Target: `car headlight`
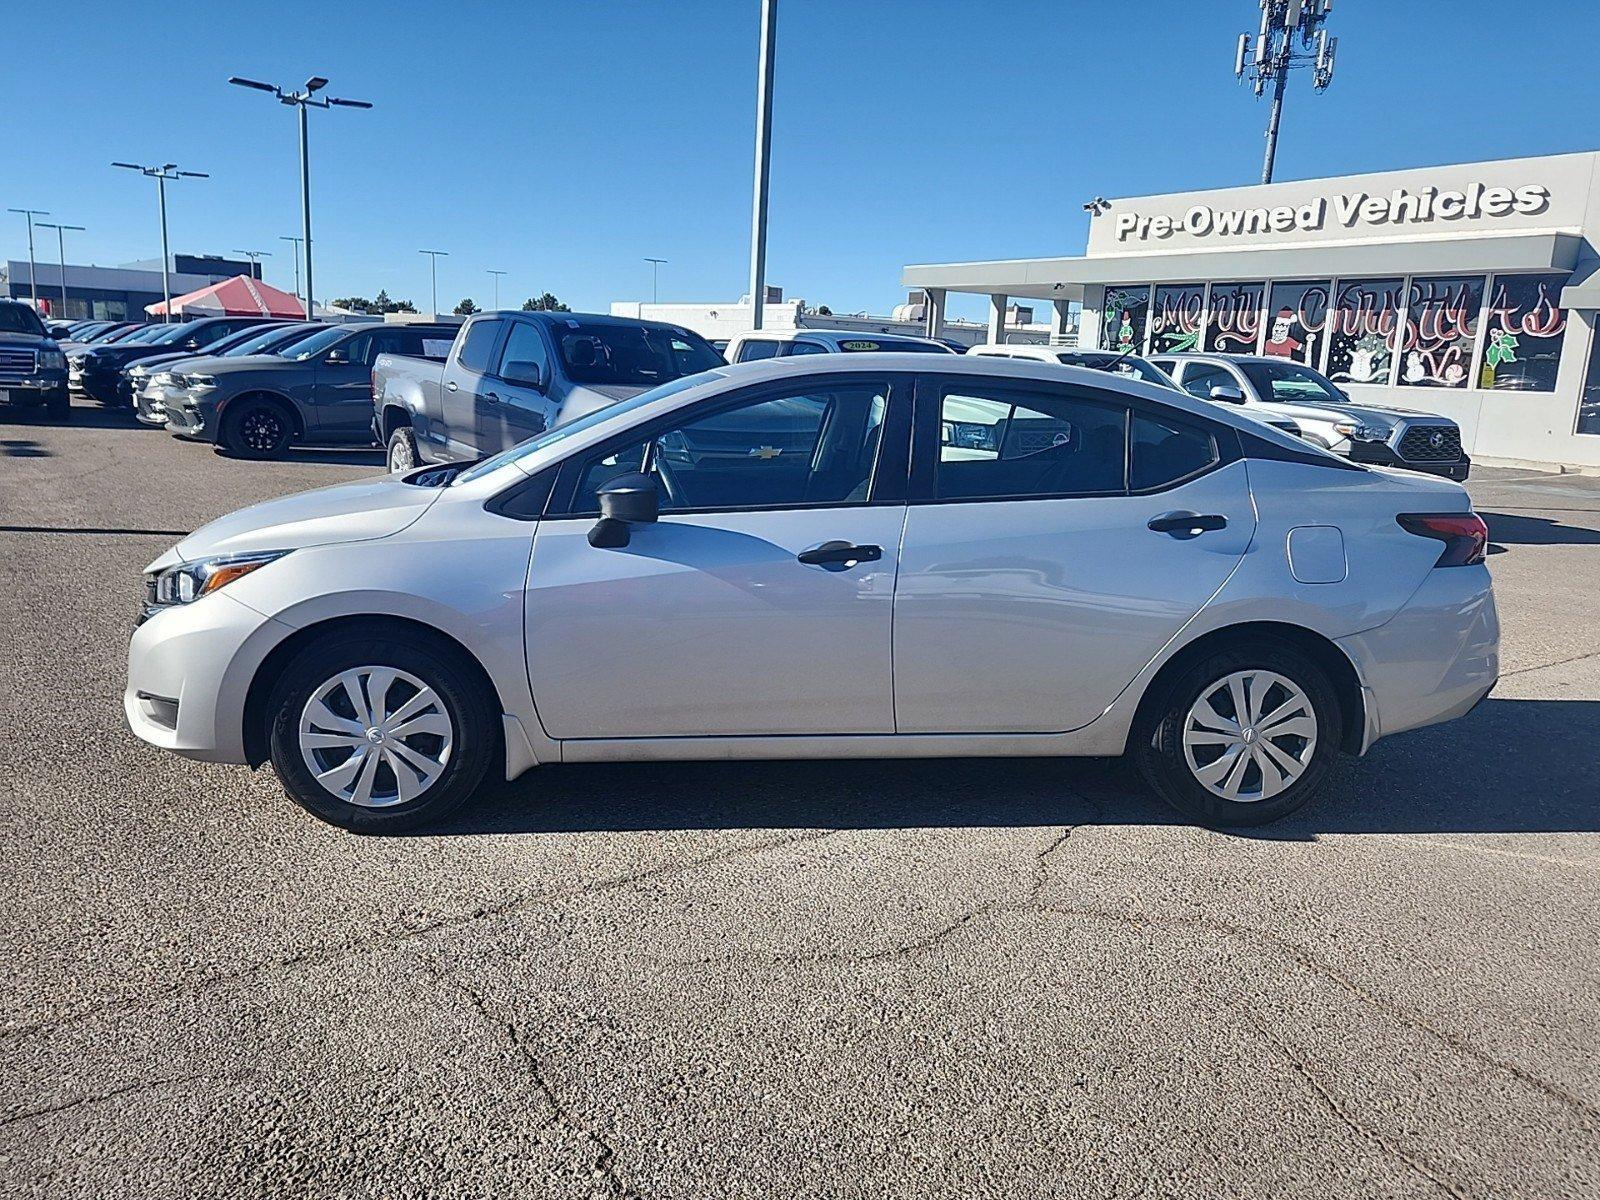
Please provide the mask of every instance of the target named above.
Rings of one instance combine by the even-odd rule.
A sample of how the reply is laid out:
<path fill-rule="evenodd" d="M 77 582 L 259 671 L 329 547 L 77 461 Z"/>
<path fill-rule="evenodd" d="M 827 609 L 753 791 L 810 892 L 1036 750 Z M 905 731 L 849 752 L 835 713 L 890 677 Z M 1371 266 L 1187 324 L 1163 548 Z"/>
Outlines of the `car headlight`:
<path fill-rule="evenodd" d="M 184 375 L 183 380 L 184 385 L 193 390 L 203 390 L 214 389 L 217 385 L 217 380 L 213 375 Z"/>
<path fill-rule="evenodd" d="M 1365 425 L 1359 421 L 1351 419 L 1342 419 L 1334 423 L 1333 428 L 1340 435 L 1354 440 L 1368 442 L 1382 442 L 1387 440 L 1389 431 Z"/>
<path fill-rule="evenodd" d="M 217 556 L 178 565 L 146 576 L 146 599 L 152 607 L 166 607 L 187 604 L 218 590 L 291 552 L 280 550 Z"/>
<path fill-rule="evenodd" d="M 39 369 L 54 370 L 65 369 L 66 359 L 62 351 L 58 349 L 46 349 L 39 352 L 38 357 L 38 365 Z"/>

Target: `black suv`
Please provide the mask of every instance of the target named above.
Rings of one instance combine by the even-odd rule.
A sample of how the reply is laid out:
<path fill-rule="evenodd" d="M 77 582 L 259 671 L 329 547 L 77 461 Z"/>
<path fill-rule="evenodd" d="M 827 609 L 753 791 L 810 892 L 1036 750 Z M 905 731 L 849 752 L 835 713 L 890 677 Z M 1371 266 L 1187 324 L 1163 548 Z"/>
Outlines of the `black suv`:
<path fill-rule="evenodd" d="M 20 301 L 0 300 L 0 402 L 46 407 L 51 416 L 64 418 L 70 415 L 66 362 L 62 351 L 34 309 Z"/>
<path fill-rule="evenodd" d="M 279 319 L 268 317 L 226 316 L 200 319 L 174 324 L 159 334 L 136 341 L 131 340 L 84 347 L 70 355 L 74 383 L 90 397 L 105 405 L 127 404 L 127 394 L 119 388 L 121 372 L 132 363 L 149 356 L 179 352 L 192 354 L 201 352 L 218 340 L 250 326 L 271 323 Z"/>

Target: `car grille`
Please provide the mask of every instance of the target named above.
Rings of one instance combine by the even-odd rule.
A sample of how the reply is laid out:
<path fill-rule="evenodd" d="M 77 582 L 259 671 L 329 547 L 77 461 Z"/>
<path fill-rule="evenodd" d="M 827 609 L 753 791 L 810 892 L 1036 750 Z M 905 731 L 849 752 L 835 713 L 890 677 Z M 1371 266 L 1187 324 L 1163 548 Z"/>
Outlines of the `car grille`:
<path fill-rule="evenodd" d="M 1451 462 L 1459 460 L 1461 453 L 1460 434 L 1458 428 L 1445 426 L 1412 426 L 1406 430 L 1399 442 L 1397 452 L 1402 459 L 1420 462 Z"/>
<path fill-rule="evenodd" d="M 2 348 L 0 352 L 0 383 L 17 382 L 36 373 L 36 355 L 34 350 Z"/>

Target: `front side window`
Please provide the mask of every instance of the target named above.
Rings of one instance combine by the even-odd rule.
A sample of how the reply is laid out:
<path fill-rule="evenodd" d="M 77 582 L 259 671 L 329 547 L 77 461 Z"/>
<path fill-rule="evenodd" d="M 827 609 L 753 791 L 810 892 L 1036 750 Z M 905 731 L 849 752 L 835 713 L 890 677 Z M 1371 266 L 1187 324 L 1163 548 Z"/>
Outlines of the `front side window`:
<path fill-rule="evenodd" d="M 1237 381 L 1226 368 L 1214 364 L 1191 362 L 1185 368 L 1181 386 L 1184 391 L 1198 398 L 1208 400 L 1213 387 L 1226 386 L 1238 387 Z"/>
<path fill-rule="evenodd" d="M 542 332 L 532 323 L 527 321 L 515 321 L 511 325 L 501 356 L 498 372 L 502 377 L 537 378 L 542 380 L 548 378 L 548 357 Z"/>
<path fill-rule="evenodd" d="M 1206 349 L 1218 353 L 1255 354 L 1261 329 L 1264 284 L 1257 282 L 1212 284 L 1210 296 Z"/>
<path fill-rule="evenodd" d="M 1197 350 L 1202 325 L 1204 292 L 1204 285 L 1156 286 L 1150 324 L 1151 331 L 1150 352 L 1180 353 Z"/>
<path fill-rule="evenodd" d="M 1341 281 L 1330 326 L 1330 341 L 1327 371 L 1330 379 L 1342 382 L 1384 385 L 1390 381 L 1401 324 L 1402 280 L 1386 279 Z"/>
<path fill-rule="evenodd" d="M 350 336 L 348 328 L 335 325 L 321 330 L 294 344 L 293 352 L 284 355 L 295 361 L 304 361 L 316 356 Z"/>
<path fill-rule="evenodd" d="M 1220 459 L 1214 436 L 1207 429 L 1178 420 L 1137 412 L 1133 414 L 1130 456 L 1130 489 L 1136 491 L 1158 488 L 1198 475 L 1212 466 Z"/>
<path fill-rule="evenodd" d="M 782 346 L 780 342 L 764 339 L 751 339 L 743 342 L 740 346 L 737 356 L 737 362 L 744 362 L 777 357 Z"/>
<path fill-rule="evenodd" d="M 573 511 L 598 512 L 597 488 L 618 475 L 646 470 L 656 479 L 662 512 L 693 510 L 740 510 L 802 505 L 827 506 L 865 501 L 878 451 L 889 392 L 883 383 L 843 382 L 802 393 L 768 396 L 689 421 L 657 436 L 597 455 L 582 466 Z"/>
<path fill-rule="evenodd" d="M 1303 402 L 1344 403 L 1348 399 L 1325 377 L 1311 368 L 1292 363 L 1243 362 L 1240 366 L 1260 397 L 1265 400 L 1289 403 Z"/>
<path fill-rule="evenodd" d="M 362 334 L 350 339 L 340 350 L 346 362 L 355 365 L 368 365 L 374 360 L 374 337 L 370 334 Z"/>
<path fill-rule="evenodd" d="M 1568 276 L 1562 274 L 1496 275 L 1492 283 L 1479 386 L 1486 389 L 1545 392 L 1554 391 L 1566 321 L 1566 311 L 1559 307 L 1559 296 Z"/>
<path fill-rule="evenodd" d="M 1266 316 L 1267 331 L 1263 344 L 1263 354 L 1307 364 L 1318 363 L 1328 322 L 1330 285 L 1327 281 L 1276 283 L 1272 288 Z"/>
<path fill-rule="evenodd" d="M 815 343 L 799 341 L 790 345 L 788 352 L 790 356 L 824 354 L 828 353 L 826 348 Z"/>
<path fill-rule="evenodd" d="M 1142 350 L 1150 306 L 1150 286 L 1107 286 L 1105 290 L 1100 345 L 1102 349 L 1138 352 Z"/>
<path fill-rule="evenodd" d="M 1031 392 L 963 390 L 964 386 L 945 390 L 940 407 L 940 450 L 935 476 L 935 496 L 940 499 L 999 499 L 1120 493 L 1124 488 L 1127 409 L 1122 406 Z"/>
<path fill-rule="evenodd" d="M 1485 282 L 1484 276 L 1413 278 L 1408 290 L 1406 319 L 1401 337 L 1399 383 L 1404 386 L 1462 388 L 1468 387 Z"/>
<path fill-rule="evenodd" d="M 465 370 L 480 374 L 488 372 L 492 353 L 499 334 L 502 322 L 495 320 L 481 320 L 473 323 L 467 331 L 458 356 L 458 365 Z"/>

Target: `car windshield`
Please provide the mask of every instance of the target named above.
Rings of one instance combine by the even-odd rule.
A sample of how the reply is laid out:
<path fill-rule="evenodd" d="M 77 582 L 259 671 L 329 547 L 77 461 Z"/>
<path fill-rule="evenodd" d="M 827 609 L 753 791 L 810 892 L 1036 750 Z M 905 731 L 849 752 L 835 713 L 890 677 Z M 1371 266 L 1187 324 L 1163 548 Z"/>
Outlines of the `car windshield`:
<path fill-rule="evenodd" d="M 352 330 L 345 326 L 331 326 L 310 335 L 302 341 L 295 344 L 291 350 L 284 353 L 283 357 L 296 361 L 304 361 L 319 354 L 351 334 Z"/>
<path fill-rule="evenodd" d="M 1076 352 L 1063 352 L 1056 355 L 1063 364 L 1113 372 L 1172 389 L 1176 384 L 1171 378 L 1149 361 L 1132 355 L 1100 354 Z"/>
<path fill-rule="evenodd" d="M 276 345 L 286 337 L 286 331 L 281 327 L 273 327 L 265 331 L 255 330 L 249 332 L 247 336 L 236 335 L 237 340 L 227 339 L 228 343 L 215 351 L 226 356 L 242 356 L 260 353 L 267 349 Z"/>
<path fill-rule="evenodd" d="M 43 335 L 45 331 L 44 325 L 35 311 L 24 304 L 2 304 L 0 308 L 0 332 L 19 333 L 37 335 Z"/>
<path fill-rule="evenodd" d="M 1257 361 L 1238 364 L 1262 398 L 1286 402 L 1345 403 L 1348 399 L 1336 386 L 1314 369 L 1291 362 L 1261 362 Z"/>
<path fill-rule="evenodd" d="M 568 378 L 577 383 L 603 386 L 650 387 L 725 364 L 722 356 L 697 335 L 671 327 L 590 322 L 577 318 L 556 318 L 549 325 Z"/>
<path fill-rule="evenodd" d="M 242 346 L 266 336 L 267 332 L 258 327 L 250 327 L 218 339 L 205 349 L 209 355 L 217 356 L 233 354 Z M 278 332 L 274 326 L 269 332 Z"/>
<path fill-rule="evenodd" d="M 144 344 L 151 343 L 159 337 L 178 327 L 158 324 L 142 326 L 125 338 L 118 339 L 119 344 Z"/>
<path fill-rule="evenodd" d="M 476 464 L 456 477 L 452 484 L 460 484 L 485 476 L 502 467 L 519 461 L 574 434 L 582 432 L 599 424 L 641 409 L 654 402 L 726 375 L 720 371 L 706 371 L 678 379 L 606 407 L 594 411 L 531 438 Z"/>
<path fill-rule="evenodd" d="M 154 345 L 167 345 L 176 343 L 185 339 L 194 331 L 194 327 L 188 323 L 166 326 L 159 334 L 142 340 L 145 344 Z"/>

